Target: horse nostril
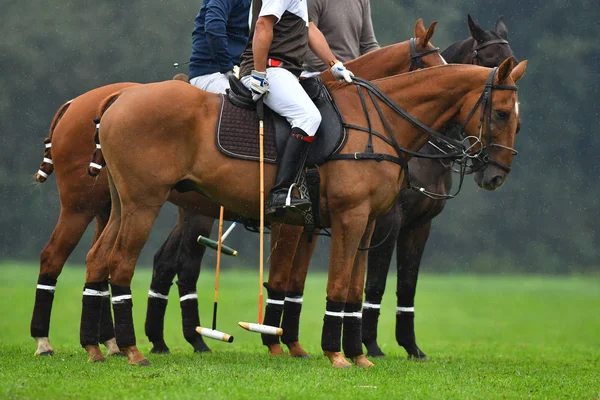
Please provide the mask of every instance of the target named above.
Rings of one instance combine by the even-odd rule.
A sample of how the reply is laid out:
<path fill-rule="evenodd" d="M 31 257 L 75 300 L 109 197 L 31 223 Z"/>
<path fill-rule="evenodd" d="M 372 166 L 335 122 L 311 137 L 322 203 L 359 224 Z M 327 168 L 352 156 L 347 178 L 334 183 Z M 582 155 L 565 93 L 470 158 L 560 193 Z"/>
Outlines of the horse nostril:
<path fill-rule="evenodd" d="M 498 175 L 497 175 L 491 180 L 491 184 L 493 188 L 497 188 L 498 187 L 502 184 L 502 180 L 503 180 L 502 176 Z"/>

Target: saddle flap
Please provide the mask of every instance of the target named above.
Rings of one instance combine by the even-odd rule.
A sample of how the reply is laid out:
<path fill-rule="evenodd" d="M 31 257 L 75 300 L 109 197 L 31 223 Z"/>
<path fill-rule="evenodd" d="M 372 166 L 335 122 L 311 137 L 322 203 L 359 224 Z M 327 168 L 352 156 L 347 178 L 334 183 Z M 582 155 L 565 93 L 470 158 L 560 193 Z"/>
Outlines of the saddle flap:
<path fill-rule="evenodd" d="M 229 81 L 230 89 L 227 90 L 227 96 L 229 100 L 235 105 L 239 107 L 247 109 L 252 110 L 256 109 L 256 105 L 252 98 L 252 94 L 236 76 L 229 76 Z"/>

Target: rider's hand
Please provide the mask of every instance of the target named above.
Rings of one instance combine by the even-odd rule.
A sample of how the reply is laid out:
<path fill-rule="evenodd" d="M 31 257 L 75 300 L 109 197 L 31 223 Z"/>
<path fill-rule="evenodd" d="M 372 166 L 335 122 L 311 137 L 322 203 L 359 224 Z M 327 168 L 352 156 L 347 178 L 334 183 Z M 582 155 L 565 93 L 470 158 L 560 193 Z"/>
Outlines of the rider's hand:
<path fill-rule="evenodd" d="M 343 81 L 345 81 L 349 83 L 352 82 L 351 76 L 352 78 L 354 75 L 351 71 L 347 70 L 345 66 L 340 61 L 336 60 L 333 60 L 331 66 L 330 71 L 334 77 L 338 80 Z"/>
<path fill-rule="evenodd" d="M 256 101 L 259 99 L 269 91 L 269 85 L 266 76 L 266 72 L 262 72 L 254 70 L 252 70 L 250 88 L 253 94 L 253 100 Z"/>

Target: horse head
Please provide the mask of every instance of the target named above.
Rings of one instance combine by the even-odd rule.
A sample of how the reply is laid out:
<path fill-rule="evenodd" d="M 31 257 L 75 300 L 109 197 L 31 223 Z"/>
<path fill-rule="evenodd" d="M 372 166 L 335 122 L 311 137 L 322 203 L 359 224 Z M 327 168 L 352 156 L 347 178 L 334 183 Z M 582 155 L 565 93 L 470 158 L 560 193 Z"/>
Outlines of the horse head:
<path fill-rule="evenodd" d="M 511 169 L 512 157 L 517 153 L 514 149 L 515 137 L 520 126 L 519 106 L 516 82 L 520 80 L 525 72 L 527 61 L 516 64 L 514 57 L 509 57 L 496 69 L 492 69 L 483 92 L 473 91 L 469 95 L 462 108 L 460 114 L 464 129 L 471 146 L 469 151 L 476 161 L 474 162 L 477 167 L 474 178 L 479 186 L 487 190 L 494 190 L 502 185 Z"/>
<path fill-rule="evenodd" d="M 508 42 L 508 31 L 503 16 L 499 16 L 494 30 L 484 30 L 468 13 L 468 23 L 473 43 L 471 50 L 466 56 L 462 63 L 468 64 L 469 63 L 484 66 L 489 68 L 497 66 L 506 59 L 513 56 L 513 52 Z"/>
<path fill-rule="evenodd" d="M 446 62 L 439 52 L 439 48 L 436 47 L 430 42 L 435 30 L 438 21 L 434 21 L 426 30 L 422 18 L 421 18 L 415 23 L 414 36 L 415 41 L 414 46 L 411 43 L 411 66 L 410 70 L 446 64 Z"/>

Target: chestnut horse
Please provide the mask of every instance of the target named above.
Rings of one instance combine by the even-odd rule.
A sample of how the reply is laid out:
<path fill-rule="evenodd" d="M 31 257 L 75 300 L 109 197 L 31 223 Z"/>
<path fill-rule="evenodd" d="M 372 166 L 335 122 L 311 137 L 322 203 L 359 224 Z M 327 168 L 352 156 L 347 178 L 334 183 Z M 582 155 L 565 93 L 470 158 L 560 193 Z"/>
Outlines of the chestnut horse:
<path fill-rule="evenodd" d="M 450 192 L 452 181 L 452 172 L 450 164 L 427 158 L 413 158 L 409 163 L 410 182 L 426 189 L 422 192 L 408 189 L 402 190 L 395 204 L 389 212 L 377 218 L 375 230 L 371 242 L 379 245 L 369 251 L 367 275 L 363 308 L 362 340 L 366 347 L 368 356 L 382 357 L 384 355 L 377 343 L 377 328 L 382 298 L 385 290 L 387 276 L 394 247 L 396 251 L 397 272 L 396 340 L 408 353 L 409 358 L 425 359 L 427 355 L 417 346 L 414 328 L 414 301 L 420 262 L 430 231 L 432 219 L 438 215 L 444 208 L 447 196 Z M 494 30 L 484 31 L 468 14 L 468 24 L 471 35 L 469 39 L 453 44 L 441 54 L 450 63 L 474 64 L 489 67 L 497 66 L 513 54 L 508 42 L 508 31 L 502 17 L 498 19 Z M 437 147 L 444 148 L 443 144 L 434 140 L 421 151 L 426 154 L 439 154 Z M 485 189 L 495 190 L 496 186 Z"/>
<path fill-rule="evenodd" d="M 91 221 L 96 218 L 95 242 L 107 223 L 110 210 L 110 198 L 106 173 L 102 172 L 97 178 L 91 178 L 84 172 L 89 163 L 89 155 L 93 148 L 94 125 L 92 121 L 97 116 L 101 101 L 111 94 L 138 83 L 117 83 L 92 90 L 64 104 L 57 112 L 52 121 L 42 164 L 35 178 L 42 184 L 54 170 L 56 176 L 61 206 L 59 219 L 47 245 L 41 253 L 40 272 L 33 315 L 31 323 L 31 335 L 38 344 L 36 355 L 49 355 L 54 353 L 48 338 L 52 304 L 58 278 L 66 261 Z M 146 333 L 154 346 L 152 352 L 169 352 L 163 338 L 164 315 L 169 291 L 174 276 L 178 275 L 179 296 L 189 298 L 181 304 L 184 337 L 190 342 L 196 351 L 209 350 L 201 336 L 194 331 L 199 322 L 197 300 L 186 295 L 195 292 L 200 269 L 200 264 L 205 248 L 195 242 L 199 234 L 208 236 L 219 207 L 211 201 L 195 193 L 181 193 L 173 191 L 172 196 L 178 204 L 186 203 L 179 210 L 177 225 L 155 255 L 153 277 L 148 299 L 148 312 L 146 320 Z M 434 32 L 435 22 L 427 30 L 420 19 L 415 26 L 416 48 L 411 51 L 408 41 L 385 47 L 347 63 L 356 74 L 370 80 L 407 71 L 412 61 L 428 66 L 440 64 L 444 62 L 429 41 Z M 108 312 L 102 322 L 102 341 L 108 346 L 109 354 L 119 353 L 115 343 L 111 316 Z M 104 296 L 105 309 L 110 310 L 109 296 Z M 321 75 L 325 80 L 334 78 L 327 72 Z M 234 216 L 226 215 L 230 220 Z"/>
<path fill-rule="evenodd" d="M 469 152 L 484 153 L 492 164 L 477 173 L 482 186 L 497 185 L 504 181 L 512 161 L 514 141 L 518 123 L 518 97 L 515 84 L 525 73 L 526 61 L 515 66 L 515 58 L 509 58 L 497 69 L 460 65 L 439 66 L 373 81 L 373 85 L 358 79 L 352 84 L 331 84 L 332 94 L 351 133 L 336 159 L 321 165 L 321 206 L 322 226 L 331 228 L 332 239 L 325 313 L 321 347 L 335 368 L 351 366 L 341 352 L 343 331 L 343 349 L 346 356 L 360 367 L 373 366 L 363 353 L 361 339 L 361 313 L 367 253 L 358 248 L 368 246 L 376 218 L 392 206 L 404 182 L 404 170 L 401 166 L 410 158 L 410 152 L 418 151 L 436 131 L 452 123 L 460 123 L 472 141 Z M 229 210 L 246 217 L 257 218 L 261 206 L 256 192 L 259 185 L 257 162 L 229 158 L 217 150 L 214 136 L 223 96 L 203 92 L 175 80 L 134 87 L 124 90 L 103 115 L 99 135 L 108 169 L 112 208 L 108 224 L 86 258 L 86 281 L 83 298 L 81 341 L 91 360 L 104 359 L 98 345 L 99 325 L 103 314 L 102 303 L 96 299 L 95 293 L 107 291 L 110 281 L 117 345 L 128 357 L 130 364 L 149 365 L 148 361 L 137 349 L 132 315 L 131 282 L 138 257 L 162 206 L 168 200 L 172 189 L 182 182 L 188 187 L 209 197 Z M 265 165 L 265 190 L 269 190 L 274 180 L 275 166 Z M 366 145 L 372 141 L 378 159 L 360 160 Z M 365 105 L 360 101 L 364 86 L 373 104 Z M 367 126 L 379 135 L 367 135 L 353 130 Z M 144 138 L 144 146 L 139 146 L 139 139 Z"/>

